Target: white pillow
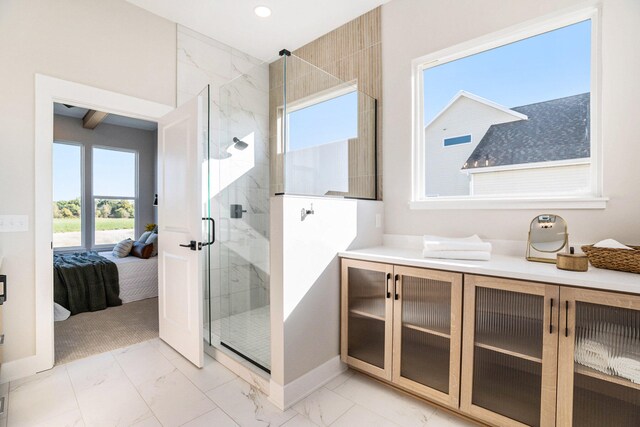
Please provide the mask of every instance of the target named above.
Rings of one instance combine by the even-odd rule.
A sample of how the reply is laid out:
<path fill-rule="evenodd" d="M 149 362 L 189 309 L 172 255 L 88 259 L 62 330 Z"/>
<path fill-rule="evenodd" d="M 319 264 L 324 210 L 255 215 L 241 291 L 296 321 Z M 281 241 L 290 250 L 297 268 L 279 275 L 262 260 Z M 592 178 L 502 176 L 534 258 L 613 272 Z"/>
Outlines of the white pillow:
<path fill-rule="evenodd" d="M 142 243 L 146 243 L 147 240 L 152 233 L 151 231 L 146 231 L 141 235 L 137 241 Z"/>
<path fill-rule="evenodd" d="M 145 243 L 148 244 L 153 244 L 153 249 L 151 254 L 151 258 L 158 255 L 158 234 L 156 233 L 152 233 L 148 238 Z"/>
<path fill-rule="evenodd" d="M 118 258 L 122 258 L 127 257 L 130 253 L 132 249 L 134 242 L 129 238 L 120 242 L 113 248 L 112 253 L 114 257 Z"/>

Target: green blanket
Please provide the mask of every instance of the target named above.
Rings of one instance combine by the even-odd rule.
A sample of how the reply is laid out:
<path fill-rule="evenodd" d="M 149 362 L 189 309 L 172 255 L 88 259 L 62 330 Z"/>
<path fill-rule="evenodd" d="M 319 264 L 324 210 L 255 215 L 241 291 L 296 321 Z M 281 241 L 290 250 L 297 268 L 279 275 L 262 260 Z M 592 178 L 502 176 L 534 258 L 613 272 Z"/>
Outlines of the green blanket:
<path fill-rule="evenodd" d="M 85 253 L 62 254 L 54 254 L 54 301 L 66 308 L 74 315 L 82 312 L 102 310 L 109 307 L 123 304 L 119 297 L 119 282 L 117 266 L 112 262 L 94 252 L 83 252 Z"/>

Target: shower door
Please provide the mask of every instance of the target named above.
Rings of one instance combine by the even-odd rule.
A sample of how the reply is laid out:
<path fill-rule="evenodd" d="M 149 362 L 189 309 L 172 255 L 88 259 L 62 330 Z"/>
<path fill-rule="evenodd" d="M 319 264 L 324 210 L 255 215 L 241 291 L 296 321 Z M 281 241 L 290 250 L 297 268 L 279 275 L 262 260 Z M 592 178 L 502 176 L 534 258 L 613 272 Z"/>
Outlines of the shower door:
<path fill-rule="evenodd" d="M 268 86 L 268 64 L 258 65 L 212 92 L 214 107 L 212 126 L 214 138 L 211 151 L 212 179 L 216 181 L 211 196 L 212 208 L 219 216 L 217 243 L 212 250 L 210 297 L 209 301 L 211 344 L 233 352 L 269 373 L 270 365 L 269 265 L 269 213 Z"/>

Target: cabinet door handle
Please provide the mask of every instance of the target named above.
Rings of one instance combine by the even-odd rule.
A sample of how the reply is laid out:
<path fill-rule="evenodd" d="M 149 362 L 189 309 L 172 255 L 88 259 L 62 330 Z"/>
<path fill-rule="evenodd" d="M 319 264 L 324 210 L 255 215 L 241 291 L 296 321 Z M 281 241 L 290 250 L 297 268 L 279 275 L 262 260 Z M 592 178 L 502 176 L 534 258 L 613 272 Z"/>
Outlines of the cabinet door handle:
<path fill-rule="evenodd" d="M 565 303 L 565 337 L 569 337 L 568 318 L 569 307 L 569 303 L 568 299 Z"/>
<path fill-rule="evenodd" d="M 387 278 L 386 276 L 387 281 L 386 288 L 386 298 L 389 299 L 391 298 L 390 286 L 391 276 L 392 276 L 391 273 L 387 273 Z"/>
<path fill-rule="evenodd" d="M 549 333 L 552 334 L 553 334 L 553 324 L 552 326 L 553 314 L 554 300 L 552 297 L 550 300 L 550 312 L 549 323 L 550 321 L 549 329 Z"/>
<path fill-rule="evenodd" d="M 397 300 L 399 299 L 398 288 L 399 275 L 397 274 L 395 275 L 394 286 L 394 299 Z"/>

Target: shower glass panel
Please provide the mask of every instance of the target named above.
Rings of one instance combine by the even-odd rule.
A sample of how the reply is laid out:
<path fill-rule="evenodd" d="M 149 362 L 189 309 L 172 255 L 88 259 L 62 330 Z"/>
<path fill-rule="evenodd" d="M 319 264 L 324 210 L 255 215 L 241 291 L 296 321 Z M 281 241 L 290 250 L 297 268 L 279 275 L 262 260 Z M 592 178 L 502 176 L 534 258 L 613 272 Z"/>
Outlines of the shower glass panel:
<path fill-rule="evenodd" d="M 376 181 L 376 100 L 358 90 L 357 81 L 346 82 L 292 54 L 284 57 L 271 65 L 271 137 L 273 141 L 272 190 L 274 194 L 289 194 L 323 196 L 337 196 L 367 199 L 375 199 L 377 194 Z"/>
<path fill-rule="evenodd" d="M 211 191 L 212 210 L 217 213 L 217 242 L 211 253 L 212 274 L 209 323 L 211 334 L 210 343 L 232 351 L 269 373 L 270 367 L 269 263 L 269 160 L 268 137 L 269 93 L 269 64 L 254 64 L 254 67 L 212 92 L 213 103 L 212 132 L 213 140 L 211 154 L 212 182 Z"/>

